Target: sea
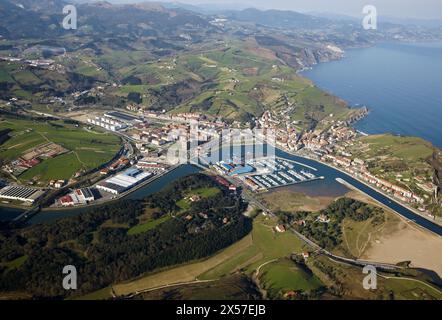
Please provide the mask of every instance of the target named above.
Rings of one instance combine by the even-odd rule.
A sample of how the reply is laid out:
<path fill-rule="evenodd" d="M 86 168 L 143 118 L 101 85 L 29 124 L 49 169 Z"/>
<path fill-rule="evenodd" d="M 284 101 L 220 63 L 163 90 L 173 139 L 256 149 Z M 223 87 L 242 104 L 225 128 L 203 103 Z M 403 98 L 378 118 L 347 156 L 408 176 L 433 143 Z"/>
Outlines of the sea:
<path fill-rule="evenodd" d="M 368 134 L 390 133 L 409 136 L 418 136 L 431 142 L 438 147 L 442 147 L 442 42 L 435 43 L 381 43 L 372 47 L 347 50 L 342 60 L 318 64 L 311 69 L 301 73 L 312 81 L 320 88 L 347 101 L 352 107 L 367 106 L 371 111 L 369 115 L 354 126 L 359 130 Z"/>

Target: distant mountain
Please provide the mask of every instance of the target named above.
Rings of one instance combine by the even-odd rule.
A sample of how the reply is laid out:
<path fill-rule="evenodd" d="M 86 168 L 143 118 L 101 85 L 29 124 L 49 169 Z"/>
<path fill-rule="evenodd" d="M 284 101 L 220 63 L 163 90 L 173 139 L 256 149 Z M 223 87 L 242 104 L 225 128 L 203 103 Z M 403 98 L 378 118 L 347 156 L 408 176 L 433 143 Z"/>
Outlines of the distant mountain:
<path fill-rule="evenodd" d="M 362 20 L 358 17 L 340 14 L 330 13 L 324 12 L 320 12 L 313 11 L 309 12 L 306 12 L 306 14 L 313 16 L 319 17 L 331 20 L 339 21 L 346 21 L 357 22 Z"/>
<path fill-rule="evenodd" d="M 321 28 L 332 22 L 327 19 L 299 13 L 292 11 L 270 10 L 263 11 L 251 8 L 240 11 L 227 11 L 222 13 L 228 18 L 241 21 L 247 21 L 266 26 L 277 28 L 296 28 L 300 29 Z"/>
<path fill-rule="evenodd" d="M 62 18 L 62 13 L 63 1 L 58 1 L 44 0 L 40 1 L 32 0 L 25 0 L 20 2 L 5 0 L 0 0 L 0 35 L 4 38 L 16 39 L 19 38 L 28 38 L 46 36 L 52 36 L 60 34 L 61 28 L 57 28 L 57 25 L 61 24 Z"/>
<path fill-rule="evenodd" d="M 62 8 L 67 4 L 71 4 L 72 3 L 67 1 L 61 0 L 19 0 L 15 1 L 5 1 L 7 2 L 16 3 L 16 6 L 20 7 L 26 10 L 37 11 L 42 10 L 46 10 L 46 12 L 62 12 Z"/>
<path fill-rule="evenodd" d="M 440 19 L 428 19 L 406 18 L 401 18 L 386 16 L 382 16 L 378 19 L 382 22 L 386 22 L 395 24 L 406 25 L 411 26 L 409 25 L 416 26 L 430 28 L 437 28 L 442 27 L 442 20 Z"/>
<path fill-rule="evenodd" d="M 62 8 L 68 3 L 61 0 L 24 0 L 19 3 L 11 0 L 0 0 L 0 36 L 9 39 L 32 38 L 52 38 L 75 33 L 77 35 L 93 35 L 158 36 L 163 35 L 168 36 L 192 33 L 203 34 L 214 28 L 207 20 L 196 13 L 178 8 L 174 9 L 168 9 L 157 3 L 150 2 L 124 5 L 115 5 L 104 1 L 100 2 L 82 3 L 76 4 L 78 15 L 78 30 L 68 31 L 62 28 L 63 15 Z"/>
<path fill-rule="evenodd" d="M 205 14 L 216 14 L 232 10 L 243 10 L 249 8 L 250 6 L 239 4 L 241 3 L 231 4 L 214 4 L 210 3 L 204 4 L 205 3 L 194 5 L 186 4 L 178 2 L 161 2 L 162 5 L 168 8 L 180 8 L 200 13 Z"/>
<path fill-rule="evenodd" d="M 429 28 L 433 28 L 442 27 L 442 19 L 427 19 L 407 18 L 403 18 L 388 16 L 384 16 L 380 15 L 377 21 L 381 24 L 393 25 L 412 26 L 417 26 Z M 329 19 L 329 20 L 358 22 L 362 21 L 362 15 L 359 17 L 337 14 L 320 12 L 316 12 L 312 11 L 307 13 L 307 14 L 318 17 Z"/>

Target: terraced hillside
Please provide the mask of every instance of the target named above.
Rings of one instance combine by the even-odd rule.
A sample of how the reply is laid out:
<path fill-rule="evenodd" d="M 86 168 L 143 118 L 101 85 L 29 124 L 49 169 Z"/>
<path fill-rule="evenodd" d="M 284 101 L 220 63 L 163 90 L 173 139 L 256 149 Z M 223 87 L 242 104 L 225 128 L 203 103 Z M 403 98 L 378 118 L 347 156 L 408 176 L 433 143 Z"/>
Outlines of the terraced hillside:
<path fill-rule="evenodd" d="M 200 112 L 209 116 L 235 121 L 247 122 L 271 109 L 301 123 L 302 127 L 310 127 L 331 114 L 337 118 L 344 117 L 349 112 L 344 102 L 324 93 L 296 74 L 299 69 L 321 61 L 340 58 L 339 51 L 295 33 L 278 35 L 271 27 L 263 28 L 244 21 L 231 20 L 225 27 L 211 24 L 211 17 L 180 9 L 170 9 L 154 4 L 123 5 L 119 6 L 106 3 L 84 4 L 78 5 L 79 18 L 77 31 L 60 31 L 58 27 L 44 28 L 44 15 L 40 6 L 33 6 L 34 1 L 28 1 L 21 10 L 8 5 L 12 15 L 26 16 L 39 21 L 40 36 L 26 32 L 24 25 L 16 29 L 5 26 L 6 38 L 0 41 L 0 57 L 16 57 L 21 61 L 0 61 L 0 98 L 6 101 L 13 98 L 29 101 L 34 109 L 41 105 L 56 105 L 54 112 L 78 106 L 99 107 L 105 106 L 124 107 L 131 103 L 136 103 L 146 109 L 174 112 Z M 56 0 L 47 10 L 51 20 L 59 19 L 58 8 L 65 2 Z M 50 67 L 31 66 L 29 60 L 52 59 Z M 63 103 L 53 102 L 52 96 L 62 97 Z"/>

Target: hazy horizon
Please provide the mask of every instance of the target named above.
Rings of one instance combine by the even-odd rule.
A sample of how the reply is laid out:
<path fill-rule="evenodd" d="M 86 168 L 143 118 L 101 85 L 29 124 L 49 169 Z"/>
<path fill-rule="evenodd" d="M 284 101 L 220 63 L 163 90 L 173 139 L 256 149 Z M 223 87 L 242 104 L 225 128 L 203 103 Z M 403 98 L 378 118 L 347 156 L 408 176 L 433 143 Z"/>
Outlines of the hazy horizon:
<path fill-rule="evenodd" d="M 182 0 L 176 1 L 160 0 L 147 2 L 166 2 L 172 3 L 176 2 L 193 5 L 219 5 L 227 7 L 229 9 L 243 9 L 249 7 L 253 7 L 259 9 L 270 9 L 289 10 L 307 13 L 312 12 L 329 13 L 333 14 L 346 15 L 357 17 L 362 16 L 362 8 L 366 5 L 376 5 L 379 16 L 389 16 L 399 18 L 438 19 L 442 19 L 442 1 L 438 0 L 422 0 L 418 1 L 414 0 L 296 0 L 292 1 L 288 0 L 274 0 L 270 2 L 267 0 L 244 0 L 239 4 L 231 0 Z M 118 3 L 127 3 L 146 2 L 145 0 L 109 0 L 109 2 Z"/>

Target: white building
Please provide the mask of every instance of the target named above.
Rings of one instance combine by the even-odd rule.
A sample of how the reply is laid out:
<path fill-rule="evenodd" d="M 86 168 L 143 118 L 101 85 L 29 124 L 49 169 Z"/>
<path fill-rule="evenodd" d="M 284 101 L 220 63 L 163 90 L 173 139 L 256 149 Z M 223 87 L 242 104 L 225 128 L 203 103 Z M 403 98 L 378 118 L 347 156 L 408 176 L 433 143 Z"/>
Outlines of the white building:
<path fill-rule="evenodd" d="M 39 189 L 19 186 L 7 186 L 0 190 L 0 198 L 14 200 L 18 200 L 20 201 L 32 203 L 39 199 L 45 192 L 45 191 Z"/>
<path fill-rule="evenodd" d="M 121 173 L 110 178 L 102 182 L 97 185 L 97 189 L 110 193 L 118 195 L 128 190 L 133 187 L 152 176 L 154 173 L 142 171 L 136 168 L 130 168 Z"/>

